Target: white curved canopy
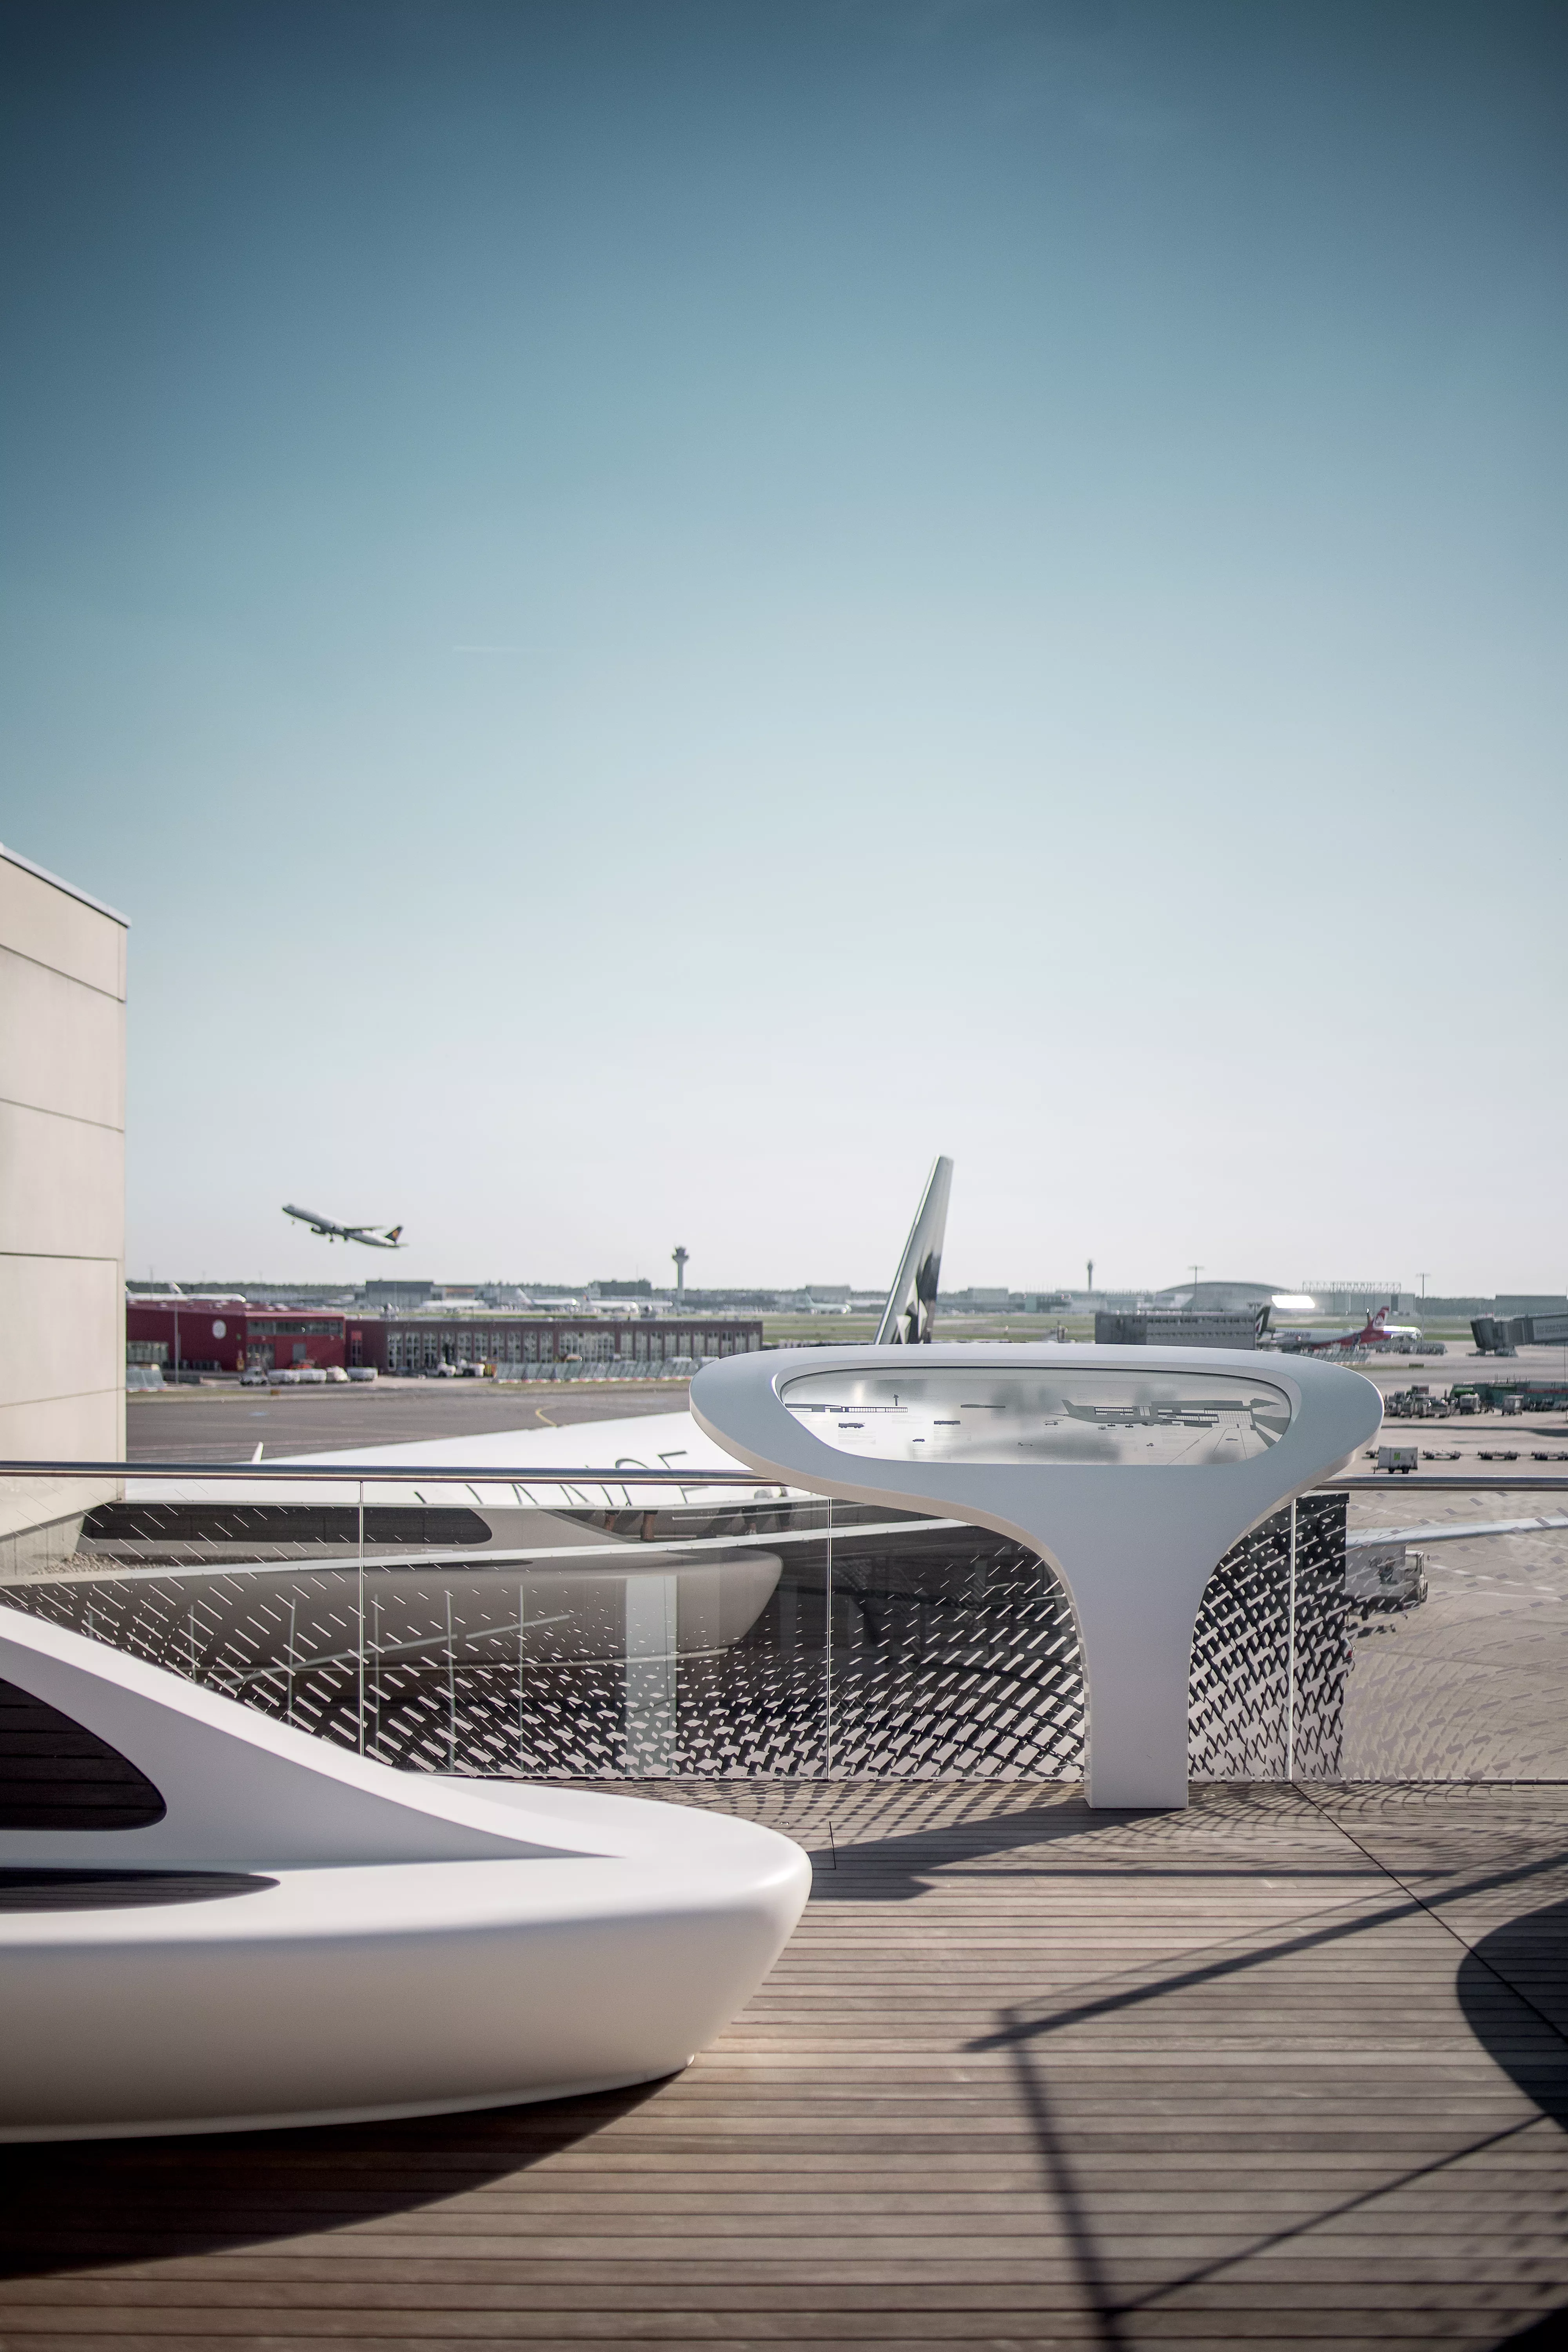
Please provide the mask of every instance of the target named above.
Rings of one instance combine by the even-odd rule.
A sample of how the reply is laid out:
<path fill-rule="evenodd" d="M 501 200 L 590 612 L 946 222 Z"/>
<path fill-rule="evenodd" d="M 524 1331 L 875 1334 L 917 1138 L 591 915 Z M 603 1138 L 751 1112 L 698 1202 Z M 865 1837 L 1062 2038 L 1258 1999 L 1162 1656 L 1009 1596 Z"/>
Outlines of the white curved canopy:
<path fill-rule="evenodd" d="M 1062 1578 L 1074 1608 L 1085 1659 L 1089 1744 L 1086 1791 L 1091 1805 L 1179 1807 L 1186 1802 L 1187 1696 L 1193 1633 L 1204 1589 L 1221 1558 L 1259 1521 L 1343 1465 L 1382 1423 L 1382 1398 L 1373 1382 L 1341 1367 L 1241 1351 L 1055 1345 L 930 1347 L 895 1363 L 874 1347 L 781 1351 L 708 1365 L 692 1381 L 691 1410 L 715 1441 L 763 1474 L 825 1495 L 960 1518 L 1008 1535 L 1045 1558 Z"/>

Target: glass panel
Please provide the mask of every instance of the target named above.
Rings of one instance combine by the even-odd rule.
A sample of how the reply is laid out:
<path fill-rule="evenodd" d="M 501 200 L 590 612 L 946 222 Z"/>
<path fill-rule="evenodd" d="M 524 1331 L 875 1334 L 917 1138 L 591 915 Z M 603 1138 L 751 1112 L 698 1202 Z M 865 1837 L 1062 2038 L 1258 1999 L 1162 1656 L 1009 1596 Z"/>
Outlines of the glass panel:
<path fill-rule="evenodd" d="M 1505 1496 L 1456 1486 L 1453 1495 L 1427 1493 L 1399 1509 L 1380 1495 L 1357 1494 L 1352 1500 L 1352 1524 L 1364 1538 L 1349 1554 L 1353 1662 L 1347 1690 L 1343 1770 L 1349 1780 L 1426 1781 L 1568 1780 L 1568 1538 L 1562 1492 Z M 1455 1541 L 1447 1528 L 1489 1522 L 1514 1531 Z M 1363 1534 L 1400 1518 L 1414 1523 L 1385 1543 L 1366 1543 Z M 1562 1438 L 1555 1425 L 1536 1434 Z"/>
<path fill-rule="evenodd" d="M 305 1482 L 282 1470 L 173 1483 L 157 1470 L 104 1480 L 11 1477 L 0 1483 L 0 1602 L 110 1643 L 282 1719 L 402 1769 L 542 1778 L 851 1774 L 1077 1777 L 1084 1746 L 1083 1677 L 1072 1615 L 1055 1575 L 1025 1549 L 984 1530 L 867 1504 L 836 1504 L 765 1486 L 468 1481 L 366 1482 L 363 1571 L 356 1481 Z M 1559 1778 L 1568 1767 L 1568 1528 L 1518 1518 L 1521 1501 L 1459 1489 L 1415 1506 L 1429 1526 L 1390 1528 L 1412 1507 L 1394 1486 L 1350 1496 L 1331 1493 L 1308 1496 L 1285 1508 L 1236 1547 L 1211 1579 L 1195 1630 L 1190 1679 L 1190 1765 L 1195 1778 Z M 1428 1545 L 1440 1525 L 1499 1520 L 1521 1532 Z"/>
<path fill-rule="evenodd" d="M 781 1392 L 786 1407 L 823 1442 L 846 1453 L 884 1461 L 941 1460 L 994 1465 L 1026 1461 L 1131 1466 L 1205 1466 L 1247 1460 L 1274 1445 L 1290 1423 L 1291 1405 L 1285 1392 L 1250 1375 L 1106 1369 L 1050 1370 L 945 1367 L 929 1371 L 825 1371 L 793 1380 Z"/>
<path fill-rule="evenodd" d="M 1078 1777 L 1083 1751 L 1083 1676 L 1076 1627 L 1065 1591 L 1052 1571 L 1026 1549 L 988 1531 L 917 1520 L 836 1533 L 832 1568 L 832 1769 L 837 1773 L 920 1777 Z"/>

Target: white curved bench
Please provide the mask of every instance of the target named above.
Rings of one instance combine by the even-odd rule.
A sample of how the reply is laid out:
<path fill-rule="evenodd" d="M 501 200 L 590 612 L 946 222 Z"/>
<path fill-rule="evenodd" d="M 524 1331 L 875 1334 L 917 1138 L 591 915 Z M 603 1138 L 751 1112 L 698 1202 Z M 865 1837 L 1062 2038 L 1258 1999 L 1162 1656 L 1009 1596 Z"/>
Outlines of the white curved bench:
<path fill-rule="evenodd" d="M 805 1906 L 811 1872 L 801 1849 L 768 1830 L 703 1811 L 562 1789 L 404 1775 L 293 1730 L 141 1661 L 10 1610 L 0 1609 L 0 1679 L 89 1736 L 122 1762 L 120 1810 L 142 1815 L 136 1827 L 0 1827 L 0 2140 L 232 2129 L 383 2117 L 550 2098 L 656 2079 L 681 2068 L 742 2006 L 775 1960 Z M 55 1805 L 47 1777 L 18 1784 L 12 1770 L 12 1820 Z"/>

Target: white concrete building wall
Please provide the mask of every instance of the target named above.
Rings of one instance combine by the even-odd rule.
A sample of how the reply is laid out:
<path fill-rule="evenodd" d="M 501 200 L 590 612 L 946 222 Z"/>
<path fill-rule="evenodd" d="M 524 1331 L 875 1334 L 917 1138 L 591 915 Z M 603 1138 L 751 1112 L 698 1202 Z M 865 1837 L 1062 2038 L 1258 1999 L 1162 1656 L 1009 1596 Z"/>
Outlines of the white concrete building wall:
<path fill-rule="evenodd" d="M 124 1452 L 124 1158 L 126 921 L 12 852 L 0 847 L 0 1458 L 121 1459 Z"/>

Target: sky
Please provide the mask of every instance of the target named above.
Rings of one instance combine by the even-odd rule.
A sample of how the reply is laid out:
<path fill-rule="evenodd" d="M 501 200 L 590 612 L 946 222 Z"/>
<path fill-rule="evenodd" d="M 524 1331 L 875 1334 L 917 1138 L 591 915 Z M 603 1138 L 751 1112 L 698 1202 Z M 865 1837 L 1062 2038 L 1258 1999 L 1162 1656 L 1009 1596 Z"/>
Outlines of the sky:
<path fill-rule="evenodd" d="M 406 1226 L 402 1257 L 352 1254 L 355 1276 L 663 1280 L 679 1241 L 693 1284 L 888 1281 L 932 1154 L 957 1160 L 944 1282 L 1169 1284 L 1184 1276 L 1399 1280 L 1442 1294 L 1564 1288 L 1564 974 L 1568 15 L 1520 0 L 7 0 L 0 7 L 0 840 L 130 915 L 128 1269 L 136 1277 L 342 1277 L 346 1254 L 285 1223 L 282 1202 Z"/>

